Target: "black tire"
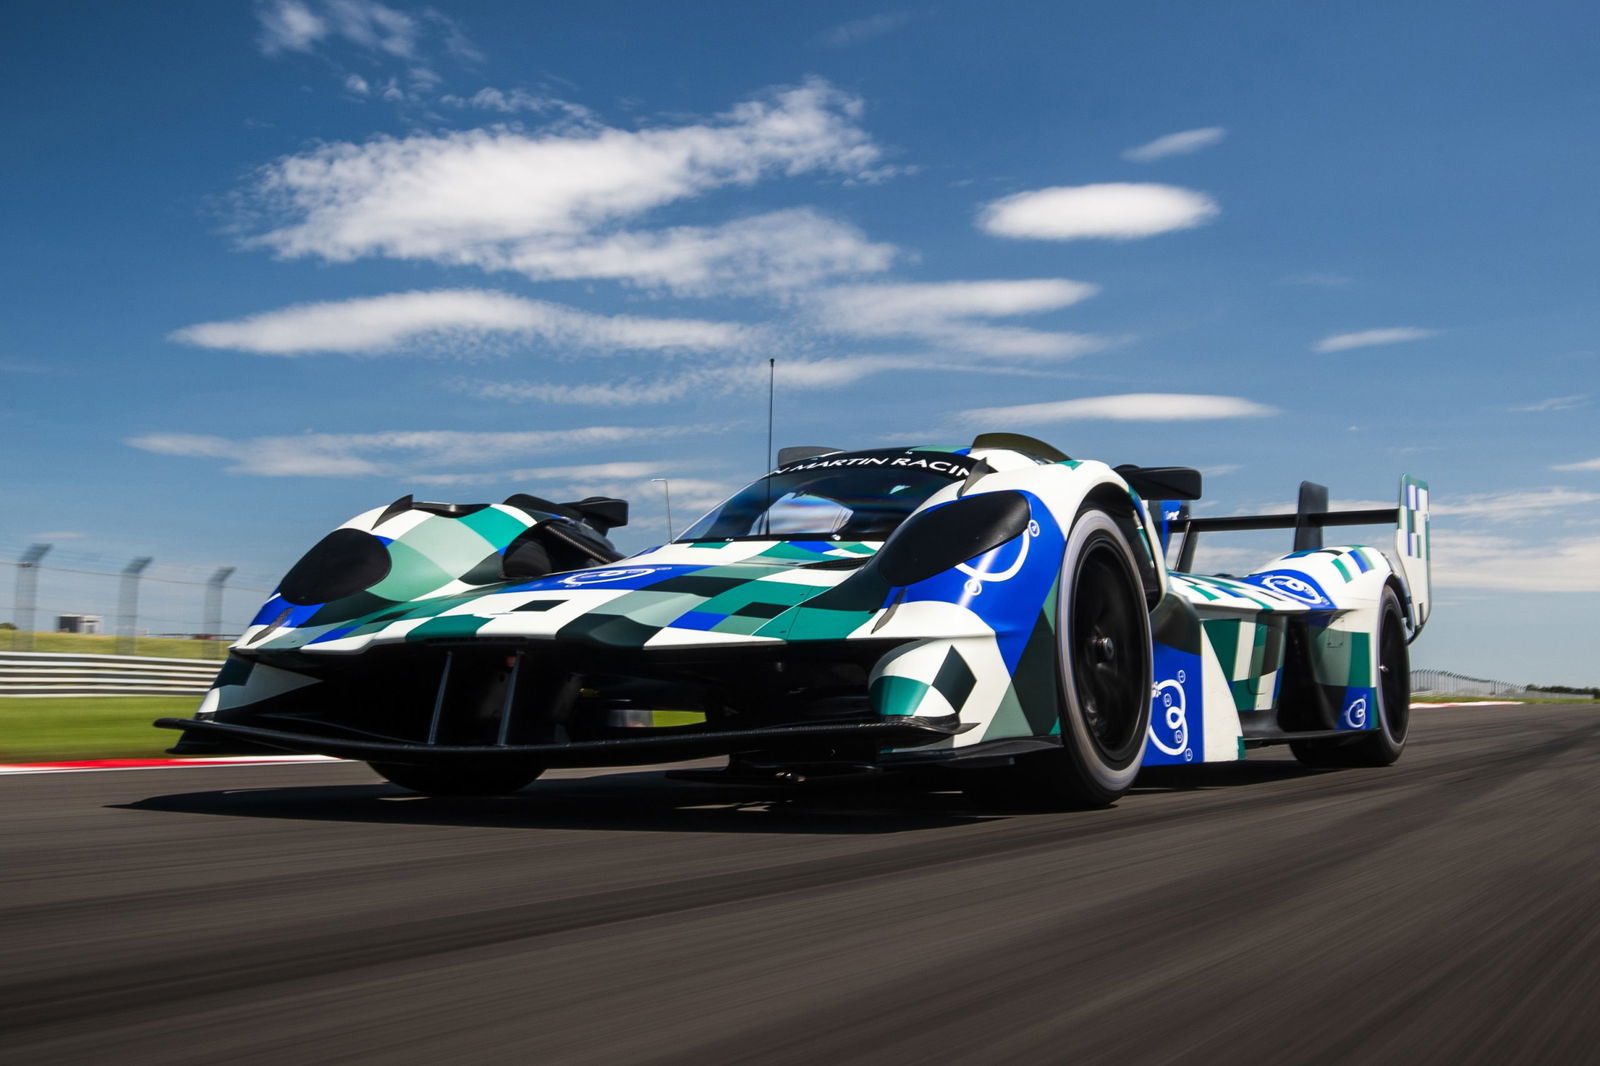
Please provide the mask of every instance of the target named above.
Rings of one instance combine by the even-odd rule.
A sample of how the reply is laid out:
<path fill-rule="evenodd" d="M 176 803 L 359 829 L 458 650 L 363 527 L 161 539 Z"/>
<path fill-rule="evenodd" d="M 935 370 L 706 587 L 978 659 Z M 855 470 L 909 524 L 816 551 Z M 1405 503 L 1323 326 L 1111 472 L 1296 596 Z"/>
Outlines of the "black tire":
<path fill-rule="evenodd" d="M 1080 512 L 1070 532 L 1064 554 L 1057 611 L 1060 686 L 1058 710 L 1063 749 L 1020 757 L 1015 766 L 977 774 L 965 787 L 970 797 L 980 804 L 1035 808 L 1104 807 L 1126 793 L 1140 769 L 1151 712 L 1152 658 L 1149 612 L 1133 549 L 1119 524 L 1106 512 L 1089 505 Z"/>
<path fill-rule="evenodd" d="M 390 782 L 412 791 L 432 796 L 495 796 L 516 792 L 532 782 L 543 772 L 543 768 L 520 765 L 496 766 L 438 766 L 389 763 L 369 763 L 370 768 Z"/>
<path fill-rule="evenodd" d="M 1305 765 L 1317 767 L 1391 766 L 1400 757 L 1408 736 L 1410 699 L 1409 658 L 1404 617 L 1398 596 L 1392 587 L 1385 587 L 1380 603 L 1376 639 L 1377 649 L 1377 727 L 1348 739 L 1291 741 L 1291 752 Z"/>

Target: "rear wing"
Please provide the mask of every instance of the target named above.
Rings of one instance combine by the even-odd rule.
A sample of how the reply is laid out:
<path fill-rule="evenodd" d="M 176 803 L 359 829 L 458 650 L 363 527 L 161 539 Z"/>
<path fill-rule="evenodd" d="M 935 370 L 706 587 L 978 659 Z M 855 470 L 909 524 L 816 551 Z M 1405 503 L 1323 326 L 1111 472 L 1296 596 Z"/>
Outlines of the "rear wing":
<path fill-rule="evenodd" d="M 1176 517 L 1171 520 L 1171 533 L 1182 536 L 1176 570 L 1191 571 L 1200 533 L 1243 530 L 1294 529 L 1294 551 L 1318 550 L 1323 546 L 1323 529 L 1330 526 L 1395 524 L 1395 554 L 1410 597 L 1414 635 L 1421 631 L 1431 611 L 1431 553 L 1429 519 L 1429 492 L 1427 483 L 1406 474 L 1400 479 L 1398 507 L 1328 511 L 1328 489 L 1315 483 L 1302 481 L 1296 513 L 1225 517 Z"/>

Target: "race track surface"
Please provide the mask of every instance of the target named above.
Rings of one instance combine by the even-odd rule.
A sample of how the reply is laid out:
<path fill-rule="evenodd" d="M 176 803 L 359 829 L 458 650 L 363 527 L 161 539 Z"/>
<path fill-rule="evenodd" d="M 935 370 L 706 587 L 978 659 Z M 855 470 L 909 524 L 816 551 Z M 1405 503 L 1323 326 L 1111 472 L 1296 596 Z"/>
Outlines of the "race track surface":
<path fill-rule="evenodd" d="M 973 809 L 958 793 L 894 781 L 731 791 L 666 779 L 659 771 L 561 772 L 505 800 L 416 799 L 348 763 L 0 778 L 0 1062 L 19 1063 L 653 1063 L 1014 1062 L 1047 1063 L 1600 1063 L 1600 709 L 1544 706 L 1418 710 L 1407 755 L 1387 770 L 1307 771 L 1277 748 L 1236 766 L 1148 775 L 1115 809 L 1090 813 L 1014 814 Z"/>

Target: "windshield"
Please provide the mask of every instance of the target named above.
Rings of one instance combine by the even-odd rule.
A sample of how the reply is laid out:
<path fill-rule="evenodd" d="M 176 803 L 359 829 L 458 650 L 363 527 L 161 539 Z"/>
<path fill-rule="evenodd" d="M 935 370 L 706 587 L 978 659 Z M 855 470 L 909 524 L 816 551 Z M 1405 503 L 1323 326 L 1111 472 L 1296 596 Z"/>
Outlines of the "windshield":
<path fill-rule="evenodd" d="M 753 538 L 879 540 L 886 538 L 907 516 L 941 488 L 967 476 L 973 464 L 966 457 L 945 453 L 896 450 L 832 454 L 794 462 L 749 485 L 694 524 L 678 539 L 685 541 Z"/>

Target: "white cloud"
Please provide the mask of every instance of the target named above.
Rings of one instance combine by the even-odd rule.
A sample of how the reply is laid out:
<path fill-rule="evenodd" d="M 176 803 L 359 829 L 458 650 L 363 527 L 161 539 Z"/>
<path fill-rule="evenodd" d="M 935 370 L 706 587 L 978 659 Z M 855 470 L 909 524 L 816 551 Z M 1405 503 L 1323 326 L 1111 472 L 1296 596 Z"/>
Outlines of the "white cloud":
<path fill-rule="evenodd" d="M 1238 397 L 1214 395 L 1145 393 L 1103 396 L 1061 401 L 973 409 L 957 413 L 963 423 L 1001 428 L 1011 426 L 1089 420 L 1131 421 L 1179 421 L 1262 417 L 1279 413 L 1277 409 Z"/>
<path fill-rule="evenodd" d="M 263 51 L 269 55 L 284 51 L 307 52 L 331 31 L 324 20 L 312 12 L 307 5 L 296 0 L 277 0 L 277 3 L 258 5 L 257 16 L 261 26 L 260 43 Z"/>
<path fill-rule="evenodd" d="M 1065 278 L 844 286 L 821 291 L 811 296 L 812 315 L 822 329 L 859 337 L 915 337 L 943 346 L 991 357 L 1068 358 L 1107 346 L 1106 338 L 1067 332 L 1049 332 L 1011 326 L 998 326 L 976 320 L 1041 313 L 1071 306 L 1098 293 L 1098 286 Z"/>
<path fill-rule="evenodd" d="M 439 102 L 448 106 L 486 110 L 502 114 L 514 114 L 524 112 L 539 114 L 554 114 L 584 125 L 598 125 L 598 117 L 587 107 L 547 94 L 538 94 L 519 88 L 508 91 L 486 86 L 469 97 L 448 94 L 441 97 Z"/>
<path fill-rule="evenodd" d="M 670 402 L 694 394 L 736 394 L 763 391 L 768 385 L 768 368 L 764 362 L 703 366 L 646 379 L 631 379 L 573 385 L 526 381 L 518 382 L 459 381 L 452 384 L 458 391 L 483 399 L 516 402 L 536 402 L 561 405 L 632 406 Z M 775 385 L 785 389 L 826 389 L 847 386 L 871 375 L 896 370 L 937 368 L 937 360 L 924 356 L 865 355 L 830 358 L 780 360 L 774 369 Z"/>
<path fill-rule="evenodd" d="M 404 60 L 413 60 L 419 57 L 419 42 L 425 31 L 423 20 L 374 0 L 323 0 L 319 3 L 300 0 L 274 0 L 257 6 L 257 15 L 261 31 L 259 41 L 264 53 L 272 55 L 284 52 L 310 53 L 320 44 L 336 40 L 365 51 Z M 435 10 L 428 9 L 425 14 L 426 21 L 444 27 L 449 36 L 459 37 L 459 30 Z"/>
<path fill-rule="evenodd" d="M 1600 471 L 1600 458 L 1593 459 L 1551 466 L 1554 471 L 1578 471 L 1582 472 L 1595 471 Z"/>
<path fill-rule="evenodd" d="M 897 11 L 882 13 L 843 23 L 832 28 L 822 36 L 823 43 L 834 48 L 850 47 L 894 31 L 904 25 L 910 18 L 909 12 Z"/>
<path fill-rule="evenodd" d="M 978 225 L 988 233 L 1003 237 L 1065 240 L 1096 238 L 1127 240 L 1196 227 L 1216 216 L 1221 209 L 1210 196 L 1187 189 L 1162 184 L 1107 183 L 1078 186 L 1060 186 L 1016 194 L 990 203 L 980 211 Z"/>
<path fill-rule="evenodd" d="M 1192 153 L 1219 143 L 1227 135 L 1224 127 L 1205 127 L 1167 134 L 1142 145 L 1126 150 L 1123 154 L 1124 159 L 1135 162 L 1148 163 L 1172 156 Z"/>
<path fill-rule="evenodd" d="M 336 72 L 342 72 L 345 89 L 362 97 L 375 93 L 380 100 L 406 105 L 425 103 L 443 80 L 433 67 L 442 59 L 475 63 L 483 58 L 454 22 L 431 6 L 409 13 L 374 0 L 258 0 L 256 12 L 260 30 L 258 41 L 262 52 L 270 57 L 290 53 L 315 55 Z M 353 57 L 367 74 L 349 73 L 343 60 Z"/>
<path fill-rule="evenodd" d="M 1395 327 L 1366 330 L 1329 336 L 1313 344 L 1312 350 L 1319 353 L 1328 353 L 1352 349 L 1412 341 L 1430 338 L 1439 334 L 1438 330 L 1413 327 Z"/>
<path fill-rule="evenodd" d="M 662 475 L 668 467 L 659 462 L 647 461 L 618 461 L 604 463 L 563 466 L 546 466 L 504 471 L 413 475 L 410 480 L 427 485 L 468 484 L 483 484 L 506 480 L 536 480 L 542 485 L 580 481 L 644 479 Z"/>
<path fill-rule="evenodd" d="M 861 102 L 816 80 L 740 104 L 714 121 L 634 131 L 605 127 L 526 133 L 505 127 L 331 144 L 280 160 L 264 170 L 254 192 L 278 224 L 248 241 L 287 257 L 316 256 L 336 263 L 374 256 L 522 270 L 537 278 L 617 277 L 664 285 L 704 285 L 708 277 L 769 273 L 777 285 L 823 272 L 883 269 L 889 250 L 868 244 L 853 229 L 810 212 L 787 212 L 707 230 L 684 229 L 641 235 L 615 229 L 656 209 L 730 186 L 750 186 L 765 178 L 826 172 L 858 179 L 880 176 L 880 151 L 859 126 Z M 642 260 L 636 275 L 626 269 L 629 254 Z"/>
<path fill-rule="evenodd" d="M 1433 582 L 1436 587 L 1492 589 L 1514 592 L 1555 592 L 1588 593 L 1600 592 L 1600 538 L 1588 537 L 1569 538 L 1541 544 L 1523 542 L 1500 536 L 1436 529 L 1433 536 Z"/>
<path fill-rule="evenodd" d="M 407 292 L 368 298 L 298 305 L 230 321 L 195 324 L 172 333 L 172 339 L 199 346 L 289 356 L 318 352 L 375 354 L 423 345 L 451 352 L 480 347 L 492 341 L 534 341 L 595 349 L 726 349 L 738 346 L 746 337 L 746 327 L 709 321 L 595 315 L 556 304 L 490 291 L 469 289 Z"/>
<path fill-rule="evenodd" d="M 128 445 L 151 453 L 175 456 L 230 460 L 229 472 L 265 476 L 392 476 L 406 469 L 454 465 L 471 466 L 513 457 L 574 450 L 587 446 L 656 438 L 686 431 L 679 427 L 639 427 L 597 426 L 547 431 L 497 432 L 441 431 L 397 431 L 356 434 L 307 434 L 236 439 L 184 433 L 150 433 L 126 439 Z"/>
<path fill-rule="evenodd" d="M 1527 404 L 1514 406 L 1509 409 L 1516 412 L 1547 412 L 1571 409 L 1587 405 L 1590 398 L 1588 394 L 1576 394 L 1565 396 L 1553 397 Z"/>
<path fill-rule="evenodd" d="M 1433 514 L 1449 516 L 1471 516 L 1500 521 L 1538 521 L 1547 518 L 1548 512 L 1554 509 L 1600 503 L 1600 492 L 1575 490 L 1562 487 L 1450 496 L 1440 499 L 1436 493 L 1429 507 Z"/>
<path fill-rule="evenodd" d="M 609 279 L 662 288 L 687 295 L 805 287 L 836 275 L 870 273 L 886 270 L 897 252 L 891 245 L 870 243 L 858 229 L 807 208 L 768 213 L 711 227 L 676 227 L 662 230 L 622 232 L 601 236 L 552 237 L 538 242 L 526 242 L 495 257 L 487 257 L 482 265 L 514 270 L 536 280 L 569 279 Z"/>

